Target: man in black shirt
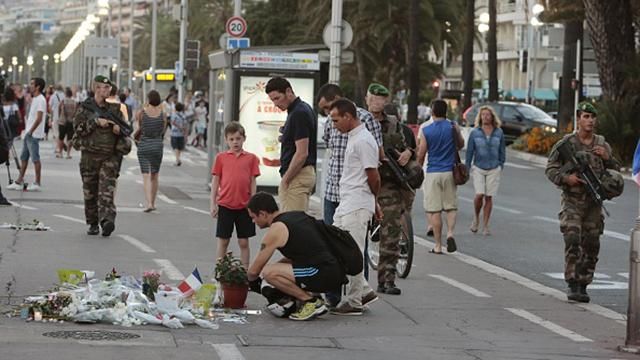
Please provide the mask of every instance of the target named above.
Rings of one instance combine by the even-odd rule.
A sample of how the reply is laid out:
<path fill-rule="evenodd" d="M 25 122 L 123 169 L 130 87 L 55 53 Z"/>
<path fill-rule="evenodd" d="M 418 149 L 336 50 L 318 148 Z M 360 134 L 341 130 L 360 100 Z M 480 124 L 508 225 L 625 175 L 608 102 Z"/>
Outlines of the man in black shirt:
<path fill-rule="evenodd" d="M 284 126 L 281 130 L 282 134 L 281 138 L 280 173 L 282 178 L 279 186 L 278 193 L 282 211 L 291 211 L 295 210 L 308 211 L 308 202 L 316 181 L 316 174 L 315 170 L 317 154 L 317 117 L 311 106 L 295 95 L 288 80 L 280 77 L 274 77 L 267 83 L 265 91 L 276 107 L 287 111 L 288 115 Z"/>
<path fill-rule="evenodd" d="M 270 228 L 263 238 L 260 250 L 247 272 L 251 290 L 260 292 L 260 274 L 275 288 L 299 300 L 302 304 L 297 311 L 288 317 L 293 320 L 309 320 L 327 313 L 328 309 L 321 298 L 315 297 L 312 293 L 323 293 L 337 288 L 346 282 L 345 272 L 339 264 L 336 258 L 330 251 L 315 224 L 315 219 L 301 211 L 280 212 L 273 196 L 263 192 L 259 192 L 252 197 L 247 206 L 250 215 L 255 224 L 262 228 Z M 283 259 L 275 263 L 267 264 L 277 249 L 283 255 Z"/>

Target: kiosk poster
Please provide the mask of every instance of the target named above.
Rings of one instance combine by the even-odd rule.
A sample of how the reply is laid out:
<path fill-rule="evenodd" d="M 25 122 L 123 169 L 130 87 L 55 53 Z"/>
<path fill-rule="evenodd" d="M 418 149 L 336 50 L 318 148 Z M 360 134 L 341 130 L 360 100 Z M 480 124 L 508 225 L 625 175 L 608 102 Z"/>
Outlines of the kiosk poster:
<path fill-rule="evenodd" d="M 239 110 L 239 121 L 245 129 L 247 137 L 244 147 L 245 150 L 255 154 L 260 160 L 260 169 L 261 175 L 257 179 L 257 185 L 262 186 L 278 186 L 280 182 L 280 144 L 279 140 L 280 130 L 286 120 L 287 112 L 276 107 L 265 92 L 266 85 L 271 77 L 255 76 L 240 76 Z M 286 77 L 292 86 L 294 93 L 307 103 L 313 104 L 314 94 L 314 78 L 304 78 Z"/>

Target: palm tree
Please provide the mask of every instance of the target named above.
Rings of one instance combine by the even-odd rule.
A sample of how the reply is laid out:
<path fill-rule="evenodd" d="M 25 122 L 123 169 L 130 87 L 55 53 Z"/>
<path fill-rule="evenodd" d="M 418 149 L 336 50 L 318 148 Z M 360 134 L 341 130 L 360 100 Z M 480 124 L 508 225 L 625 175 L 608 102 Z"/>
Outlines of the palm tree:
<path fill-rule="evenodd" d="M 498 90 L 497 67 L 497 13 L 496 0 L 489 0 L 489 20 L 488 43 L 488 56 L 489 78 L 489 92 L 488 97 L 489 101 L 498 101 Z"/>
<path fill-rule="evenodd" d="M 411 0 L 409 10 L 409 61 L 408 78 L 409 90 L 408 107 L 407 122 L 411 124 L 417 124 L 417 111 L 420 82 L 419 65 L 419 55 L 418 51 L 421 35 L 418 24 L 420 16 L 420 11 L 419 0 Z"/>
<path fill-rule="evenodd" d="M 463 111 L 471 106 L 471 100 L 473 87 L 474 73 L 474 67 L 473 58 L 474 46 L 473 46 L 475 35 L 475 0 L 466 0 L 465 15 L 465 32 L 462 69 L 463 92 L 462 107 Z"/>

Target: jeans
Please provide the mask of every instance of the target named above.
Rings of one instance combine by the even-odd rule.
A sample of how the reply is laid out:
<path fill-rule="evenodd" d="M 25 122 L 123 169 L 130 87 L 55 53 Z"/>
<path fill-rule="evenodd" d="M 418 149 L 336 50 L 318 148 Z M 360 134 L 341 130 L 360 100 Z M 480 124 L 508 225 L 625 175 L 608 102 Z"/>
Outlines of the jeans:
<path fill-rule="evenodd" d="M 21 161 L 28 161 L 30 157 L 33 163 L 40 161 L 39 147 L 39 143 L 40 139 L 35 138 L 28 134 L 25 134 L 24 138 L 24 142 L 22 152 L 20 158 Z"/>
<path fill-rule="evenodd" d="M 368 223 L 374 214 L 370 211 L 365 209 L 359 209 L 347 214 L 335 216 L 335 220 L 334 225 L 349 232 L 357 243 L 361 251 L 364 251 L 365 241 Z M 358 308 L 362 306 L 361 300 L 363 296 L 373 291 L 364 277 L 364 271 L 354 276 L 347 276 L 349 281 L 347 288 L 346 301 L 352 306 Z"/>
<path fill-rule="evenodd" d="M 324 207 L 323 211 L 324 221 L 327 224 L 333 224 L 333 220 L 335 212 L 339 204 L 339 202 L 333 202 L 325 198 L 324 201 Z"/>

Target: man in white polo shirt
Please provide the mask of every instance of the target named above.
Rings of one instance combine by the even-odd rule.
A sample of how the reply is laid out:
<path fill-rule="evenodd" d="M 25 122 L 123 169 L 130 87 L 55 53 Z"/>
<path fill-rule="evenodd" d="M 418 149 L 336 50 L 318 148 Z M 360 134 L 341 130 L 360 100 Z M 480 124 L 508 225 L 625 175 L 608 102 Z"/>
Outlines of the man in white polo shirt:
<path fill-rule="evenodd" d="M 39 191 L 41 182 L 41 166 L 39 150 L 39 142 L 45 135 L 45 126 L 44 121 L 47 110 L 47 103 L 45 97 L 41 94 L 46 84 L 43 78 L 32 78 L 30 82 L 29 88 L 32 98 L 28 115 L 26 119 L 24 141 L 21 156 L 21 164 L 19 176 L 14 183 L 8 186 L 9 189 L 16 190 L 21 190 L 30 157 L 34 165 L 35 173 L 35 181 L 27 186 L 27 191 Z"/>
<path fill-rule="evenodd" d="M 335 213 L 333 225 L 349 232 L 358 244 L 361 250 L 364 250 L 367 225 L 374 214 L 382 214 L 375 199 L 380 189 L 380 177 L 378 172 L 379 158 L 378 145 L 373 136 L 359 119 L 355 105 L 347 99 L 339 99 L 332 104 L 330 110 L 330 117 L 334 127 L 342 133 L 348 133 L 348 138 L 344 161 L 343 172 L 339 183 L 340 203 Z M 378 299 L 376 292 L 371 289 L 362 272 L 356 276 L 348 276 L 349 281 L 347 294 L 337 306 L 331 312 L 338 315 L 362 315 L 364 306 Z"/>

